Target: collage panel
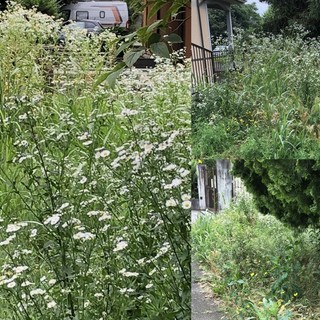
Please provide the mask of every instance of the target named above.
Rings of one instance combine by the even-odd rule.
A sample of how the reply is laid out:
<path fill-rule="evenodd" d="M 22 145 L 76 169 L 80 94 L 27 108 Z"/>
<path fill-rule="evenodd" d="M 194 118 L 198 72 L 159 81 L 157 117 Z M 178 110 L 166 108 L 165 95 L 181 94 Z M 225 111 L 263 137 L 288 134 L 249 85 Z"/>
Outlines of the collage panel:
<path fill-rule="evenodd" d="M 319 18 L 320 8 L 316 1 L 292 1 L 192 0 L 191 4 L 192 10 L 192 102 L 191 112 L 192 132 L 191 251 L 192 267 L 192 320 L 253 319 L 316 319 L 320 318 L 319 299 L 319 229 L 320 207 L 319 137 L 320 111 Z"/>
<path fill-rule="evenodd" d="M 190 115 L 191 99 L 190 81 L 191 75 L 191 10 L 189 1 L 64 1 L 16 0 L 1 3 L 0 20 L 0 320 L 163 320 L 191 320 L 190 222 L 191 196 L 190 191 L 191 119 Z"/>

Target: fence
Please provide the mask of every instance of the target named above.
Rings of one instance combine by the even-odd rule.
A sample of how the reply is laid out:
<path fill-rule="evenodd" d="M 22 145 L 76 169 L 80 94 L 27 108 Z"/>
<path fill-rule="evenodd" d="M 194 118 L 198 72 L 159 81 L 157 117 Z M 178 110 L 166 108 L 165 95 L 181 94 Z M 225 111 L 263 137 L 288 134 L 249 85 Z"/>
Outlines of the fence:
<path fill-rule="evenodd" d="M 215 74 L 213 58 L 213 53 L 209 50 L 195 44 L 191 44 L 192 62 L 192 85 L 194 88 L 200 85 L 204 85 L 215 81 Z"/>
<path fill-rule="evenodd" d="M 215 167 L 208 167 L 205 165 L 197 165 L 197 179 L 196 192 L 193 190 L 195 197 L 192 202 L 194 210 L 201 210 L 210 209 L 214 211 L 219 211 L 228 207 L 232 201 L 239 197 L 245 196 L 249 195 L 241 179 L 231 176 L 230 172 L 232 165 L 229 160 L 217 160 Z"/>
<path fill-rule="evenodd" d="M 221 77 L 222 73 L 234 68 L 234 59 L 233 52 L 228 50 L 223 50 L 219 51 L 215 50 L 213 52 L 205 48 L 195 44 L 191 44 L 192 60 L 192 87 L 195 88 L 200 85 L 204 85 L 218 81 Z"/>

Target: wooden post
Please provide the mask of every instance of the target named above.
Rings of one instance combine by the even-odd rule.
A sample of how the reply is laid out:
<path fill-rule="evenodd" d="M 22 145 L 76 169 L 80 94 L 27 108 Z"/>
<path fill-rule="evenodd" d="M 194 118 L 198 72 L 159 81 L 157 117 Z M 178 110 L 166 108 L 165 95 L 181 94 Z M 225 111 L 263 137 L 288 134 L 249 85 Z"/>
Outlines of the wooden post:
<path fill-rule="evenodd" d="M 217 178 L 218 200 L 218 211 L 225 209 L 229 207 L 231 202 L 232 202 L 232 176 L 230 175 L 231 163 L 229 160 L 217 160 L 216 162 L 217 174 Z"/>
<path fill-rule="evenodd" d="M 199 209 L 201 210 L 205 210 L 206 208 L 206 185 L 207 177 L 206 166 L 204 165 L 200 165 L 200 164 L 196 166 L 197 174 L 198 185 L 199 205 Z"/>

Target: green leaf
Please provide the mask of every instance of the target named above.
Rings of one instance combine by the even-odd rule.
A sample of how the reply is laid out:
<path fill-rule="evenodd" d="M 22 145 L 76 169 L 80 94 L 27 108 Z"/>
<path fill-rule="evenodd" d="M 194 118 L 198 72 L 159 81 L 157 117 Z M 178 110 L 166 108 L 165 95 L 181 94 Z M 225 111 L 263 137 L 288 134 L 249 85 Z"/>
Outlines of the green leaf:
<path fill-rule="evenodd" d="M 146 36 L 148 27 L 146 26 L 142 27 L 137 30 L 137 36 L 140 38 L 144 38 Z"/>
<path fill-rule="evenodd" d="M 124 55 L 123 59 L 125 63 L 128 67 L 132 67 L 135 63 L 145 51 L 145 49 L 137 51 L 132 51 L 128 52 Z"/>
<path fill-rule="evenodd" d="M 174 43 L 183 43 L 183 42 L 182 38 L 177 34 L 174 33 L 164 36 L 164 40 L 167 42 Z"/>
<path fill-rule="evenodd" d="M 150 47 L 150 45 L 155 43 L 160 42 L 161 38 L 161 35 L 157 33 L 152 33 L 148 40 L 146 44 L 147 47 Z"/>
<path fill-rule="evenodd" d="M 160 1 L 156 1 L 152 6 L 149 12 L 148 13 L 148 17 L 151 18 L 165 5 L 165 2 Z"/>
<path fill-rule="evenodd" d="M 106 80 L 110 86 L 110 80 L 114 87 L 115 81 L 114 76 L 111 75 L 115 74 L 118 77 L 122 72 L 126 66 L 127 65 L 123 62 L 121 62 L 117 64 L 114 69 L 108 72 L 101 74 L 96 81 L 93 87 L 94 89 L 98 87 L 100 84 Z M 112 85 L 111 86 L 112 88 Z"/>
<path fill-rule="evenodd" d="M 122 43 L 118 49 L 116 50 L 115 55 L 116 56 L 117 56 L 123 51 L 135 43 L 135 42 L 136 41 L 133 40 L 129 41 Z"/>
<path fill-rule="evenodd" d="M 159 20 L 158 20 L 153 23 L 147 28 L 147 32 L 152 32 L 156 29 L 162 24 L 163 20 L 161 19 Z"/>
<path fill-rule="evenodd" d="M 106 80 L 108 84 L 111 88 L 114 88 L 115 84 L 117 79 L 123 71 L 124 71 L 125 67 L 122 67 L 122 68 L 109 74 L 107 78 L 106 79 Z"/>
<path fill-rule="evenodd" d="M 156 43 L 152 44 L 151 43 L 150 48 L 154 54 L 159 56 L 162 57 L 166 58 L 170 58 L 170 53 L 167 46 L 164 42 L 158 42 Z"/>

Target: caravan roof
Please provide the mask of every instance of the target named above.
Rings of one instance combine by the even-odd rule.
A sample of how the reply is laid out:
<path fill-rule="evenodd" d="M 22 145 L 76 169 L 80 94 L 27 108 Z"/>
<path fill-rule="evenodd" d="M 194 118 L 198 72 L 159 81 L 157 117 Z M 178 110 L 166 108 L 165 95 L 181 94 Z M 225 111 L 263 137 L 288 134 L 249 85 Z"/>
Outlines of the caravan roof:
<path fill-rule="evenodd" d="M 62 11 L 64 15 L 65 20 L 74 20 L 76 21 L 85 19 L 96 20 L 100 22 L 103 27 L 110 27 L 114 26 L 127 27 L 129 17 L 127 3 L 124 1 L 78 1 L 80 2 L 70 4 L 62 7 Z"/>

